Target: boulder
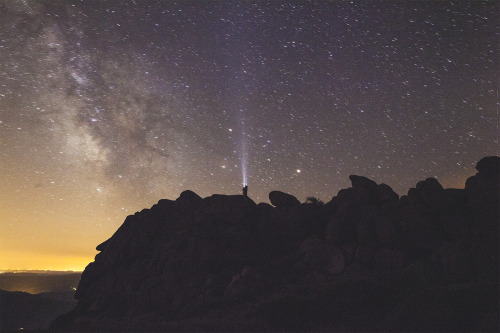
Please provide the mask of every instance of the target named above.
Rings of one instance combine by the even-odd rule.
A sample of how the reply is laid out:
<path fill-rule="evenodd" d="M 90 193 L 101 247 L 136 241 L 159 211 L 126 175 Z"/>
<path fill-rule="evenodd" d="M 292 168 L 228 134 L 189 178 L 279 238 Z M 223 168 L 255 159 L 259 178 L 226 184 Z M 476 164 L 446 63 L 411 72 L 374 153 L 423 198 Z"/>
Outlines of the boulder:
<path fill-rule="evenodd" d="M 441 208 L 445 203 L 445 196 L 444 189 L 438 181 L 437 179 L 433 178 L 427 178 L 426 180 L 421 182 L 417 183 L 416 188 L 427 207 L 431 208 L 435 212 L 440 212 Z"/>
<path fill-rule="evenodd" d="M 165 217 L 169 214 L 171 209 L 175 206 L 175 201 L 170 200 L 166 199 L 160 199 L 157 204 L 153 206 L 151 210 L 155 212 L 159 215 Z"/>
<path fill-rule="evenodd" d="M 486 176 L 489 176 L 493 178 L 497 178 L 500 176 L 499 171 L 500 173 L 500 157 L 498 156 L 489 156 L 483 158 L 477 163 L 476 168 L 478 171 Z"/>
<path fill-rule="evenodd" d="M 415 188 L 409 188 L 407 196 L 401 199 L 404 203 L 407 200 L 409 203 L 409 208 L 411 208 L 412 212 L 410 213 L 420 215 L 429 213 L 430 207 L 428 207 L 425 201 L 422 197 L 419 190 Z"/>
<path fill-rule="evenodd" d="M 179 198 L 175 201 L 177 206 L 184 209 L 193 208 L 200 204 L 201 204 L 202 200 L 203 199 L 194 192 L 190 190 L 185 190 L 180 194 Z"/>
<path fill-rule="evenodd" d="M 362 176 L 354 175 L 350 175 L 349 178 L 351 182 L 353 188 L 373 189 L 374 189 L 378 186 L 377 185 L 374 181 L 369 179 L 369 178 Z"/>
<path fill-rule="evenodd" d="M 496 235 L 493 238 L 497 236 L 499 231 L 500 211 L 500 157 L 492 156 L 481 159 L 476 166 L 479 172 L 475 175 L 467 179 L 465 186 L 466 198 L 467 205 L 473 214 L 473 232 L 478 233 L 485 237 Z"/>
<path fill-rule="evenodd" d="M 203 199 L 203 204 L 206 214 L 212 218 L 216 218 L 227 223 L 233 223 L 242 222 L 246 220 L 251 220 L 254 216 L 256 209 L 256 205 L 254 201 L 247 197 L 240 195 L 225 195 L 216 194 Z"/>
<path fill-rule="evenodd" d="M 269 199 L 272 205 L 276 206 L 277 207 L 293 207 L 300 206 L 300 202 L 297 198 L 292 195 L 279 191 L 273 191 L 269 193 Z"/>
<path fill-rule="evenodd" d="M 362 176 L 354 175 L 350 175 L 349 177 L 352 183 L 352 187 L 348 189 L 344 189 L 339 191 L 338 196 L 341 202 L 348 202 L 361 204 L 372 203 L 377 203 L 378 200 L 377 195 L 377 185 L 374 181 Z"/>
<path fill-rule="evenodd" d="M 399 195 L 393 191 L 393 190 L 389 185 L 382 183 L 377 186 L 377 196 L 380 202 L 382 203 L 396 201 L 399 199 Z"/>

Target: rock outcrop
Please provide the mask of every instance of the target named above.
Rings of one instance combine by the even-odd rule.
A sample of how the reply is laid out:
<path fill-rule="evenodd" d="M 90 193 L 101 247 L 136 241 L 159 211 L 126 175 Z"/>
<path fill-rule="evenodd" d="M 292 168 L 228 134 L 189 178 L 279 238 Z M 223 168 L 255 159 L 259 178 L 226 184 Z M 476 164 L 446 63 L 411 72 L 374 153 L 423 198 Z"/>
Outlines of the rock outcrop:
<path fill-rule="evenodd" d="M 300 203 L 294 196 L 278 191 L 271 192 L 269 198 L 274 207 L 266 203 L 255 204 L 249 197 L 218 195 L 202 198 L 190 191 L 184 191 L 176 201 L 162 199 L 156 205 L 128 217 L 112 237 L 96 247 L 100 252 L 84 271 L 75 296 L 78 301 L 76 308 L 53 323 L 52 329 L 67 331 L 332 331 L 496 331 L 498 327 L 498 273 L 500 157 L 486 157 L 477 164 L 478 173 L 468 179 L 464 189 L 444 189 L 436 179 L 430 178 L 420 182 L 400 198 L 387 184 L 377 184 L 367 177 L 351 175 L 352 187 L 342 190 L 327 204 Z"/>
<path fill-rule="evenodd" d="M 276 206 L 277 207 L 296 207 L 300 205 L 300 201 L 295 197 L 292 195 L 279 191 L 273 191 L 269 193 L 269 199 L 272 205 Z"/>

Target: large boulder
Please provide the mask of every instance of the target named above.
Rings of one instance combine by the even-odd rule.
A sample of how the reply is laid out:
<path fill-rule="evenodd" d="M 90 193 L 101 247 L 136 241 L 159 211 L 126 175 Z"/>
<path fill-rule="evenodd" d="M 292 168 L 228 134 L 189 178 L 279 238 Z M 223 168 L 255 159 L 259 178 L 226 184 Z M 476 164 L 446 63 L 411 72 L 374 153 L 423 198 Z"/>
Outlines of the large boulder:
<path fill-rule="evenodd" d="M 273 191 L 269 193 L 269 199 L 272 205 L 276 206 L 277 207 L 293 207 L 300 206 L 300 202 L 297 198 L 292 195 L 279 191 Z"/>
<path fill-rule="evenodd" d="M 479 173 L 467 179 L 465 187 L 467 207 L 472 216 L 472 221 L 470 225 L 471 234 L 473 235 L 472 258 L 477 274 L 490 278 L 498 279 L 499 261 L 499 243 L 498 239 L 500 222 L 500 157 L 495 156 L 492 156 L 481 159 L 477 164 L 476 168 Z"/>
<path fill-rule="evenodd" d="M 181 194 L 178 199 L 175 200 L 177 206 L 181 208 L 189 208 L 193 209 L 194 208 L 202 202 L 202 198 L 194 192 L 190 190 L 186 190 L 181 193 Z"/>
<path fill-rule="evenodd" d="M 437 179 L 433 178 L 427 178 L 426 180 L 418 182 L 416 185 L 416 188 L 427 207 L 431 209 L 435 212 L 439 212 L 441 207 L 444 203 L 444 189 Z"/>
<path fill-rule="evenodd" d="M 393 191 L 393 190 L 389 185 L 382 183 L 377 186 L 377 195 L 379 199 L 379 201 L 383 203 L 396 201 L 399 199 L 399 195 Z"/>
<path fill-rule="evenodd" d="M 484 175 L 492 178 L 496 178 L 500 177 L 500 157 L 498 156 L 488 156 L 490 157 L 485 157 L 483 158 L 477 163 L 476 168 L 480 173 Z"/>
<path fill-rule="evenodd" d="M 479 172 L 474 176 L 467 179 L 465 188 L 467 199 L 467 204 L 473 211 L 477 223 L 481 223 L 485 227 L 483 231 L 485 234 L 492 233 L 498 233 L 498 228 L 500 217 L 500 157 L 493 156 L 484 158 L 478 162 L 476 168 Z"/>
<path fill-rule="evenodd" d="M 251 220 L 254 216 L 256 209 L 256 205 L 254 201 L 249 198 L 242 195 L 225 195 L 216 194 L 203 199 L 203 205 L 207 216 L 219 219 L 227 223 L 235 223 L 241 221 Z"/>
<path fill-rule="evenodd" d="M 349 201 L 358 203 L 362 204 L 367 203 L 374 203 L 378 201 L 377 195 L 378 189 L 377 185 L 374 181 L 362 176 L 354 175 L 350 175 L 349 178 L 351 181 L 352 187 L 346 190 L 341 190 L 338 195 L 344 201 Z"/>
<path fill-rule="evenodd" d="M 376 182 L 373 181 L 366 177 L 362 176 L 354 175 L 350 175 L 349 178 L 351 181 L 352 187 L 357 188 L 361 188 L 369 190 L 370 189 L 375 189 L 377 186 Z"/>

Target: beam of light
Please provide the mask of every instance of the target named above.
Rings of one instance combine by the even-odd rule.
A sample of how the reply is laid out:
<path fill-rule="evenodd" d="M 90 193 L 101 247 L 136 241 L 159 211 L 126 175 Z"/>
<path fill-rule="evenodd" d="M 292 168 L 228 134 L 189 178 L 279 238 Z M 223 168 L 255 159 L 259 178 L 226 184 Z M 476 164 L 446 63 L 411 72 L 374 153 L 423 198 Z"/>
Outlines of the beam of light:
<path fill-rule="evenodd" d="M 240 159 L 242 174 L 242 183 L 244 186 L 248 185 L 247 171 L 248 163 L 248 151 L 247 136 L 245 131 L 244 128 L 241 135 L 240 146 L 240 152 L 241 154 Z M 244 127 L 244 122 L 242 122 L 242 126 Z"/>
<path fill-rule="evenodd" d="M 239 113 L 241 127 L 240 144 L 239 150 L 240 152 L 240 159 L 242 175 L 242 182 L 243 186 L 248 186 L 248 173 L 247 175 L 248 167 L 248 162 L 249 158 L 248 149 L 248 137 L 246 132 L 245 115 L 244 110 L 240 108 Z"/>

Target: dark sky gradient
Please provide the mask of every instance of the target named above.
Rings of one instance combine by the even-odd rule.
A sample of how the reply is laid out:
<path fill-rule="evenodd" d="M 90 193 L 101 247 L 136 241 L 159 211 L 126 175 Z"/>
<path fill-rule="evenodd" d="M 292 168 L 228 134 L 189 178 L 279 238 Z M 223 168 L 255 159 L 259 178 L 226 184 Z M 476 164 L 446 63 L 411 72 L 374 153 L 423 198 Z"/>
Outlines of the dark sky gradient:
<path fill-rule="evenodd" d="M 435 176 L 446 187 L 463 187 L 466 178 L 475 173 L 474 166 L 481 157 L 498 154 L 498 78 L 499 1 L 331 1 L 10 1 L 0 0 L 0 227 L 0 268 L 46 268 L 81 267 L 92 259 L 94 247 L 114 232 L 128 214 L 152 205 L 160 198 L 174 199 L 187 188 L 205 197 L 214 193 L 240 194 L 243 168 L 247 170 L 250 196 L 257 202 L 266 201 L 268 192 L 278 189 L 293 194 L 303 202 L 308 195 L 328 201 L 342 188 L 350 186 L 348 176 L 355 173 L 389 185 L 401 196 L 419 180 Z M 56 258 L 52 264 L 46 264 L 46 258 Z M 29 264 L 28 255 L 36 264 Z"/>

